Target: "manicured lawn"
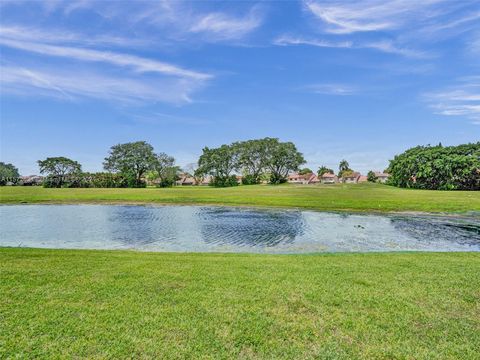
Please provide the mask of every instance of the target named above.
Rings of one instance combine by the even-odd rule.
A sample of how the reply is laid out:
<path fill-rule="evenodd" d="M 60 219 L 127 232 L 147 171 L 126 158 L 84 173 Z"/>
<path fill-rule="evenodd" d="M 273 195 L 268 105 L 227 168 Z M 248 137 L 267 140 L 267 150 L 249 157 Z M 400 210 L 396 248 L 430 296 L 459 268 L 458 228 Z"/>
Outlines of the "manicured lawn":
<path fill-rule="evenodd" d="M 258 206 L 293 207 L 321 210 L 346 211 L 406 211 L 451 212 L 480 211 L 480 191 L 432 191 L 401 189 L 384 185 L 368 184 L 336 185 L 314 185 L 296 186 L 292 185 L 272 186 L 243 186 L 232 188 L 190 187 L 178 187 L 167 189 L 150 188 L 142 189 L 47 189 L 39 187 L 0 187 L 0 203 L 8 204 L 29 203 L 123 203 L 194 204 L 212 204 Z"/>
<path fill-rule="evenodd" d="M 254 359 L 258 358 L 321 359 L 477 359 L 480 343 L 480 253 L 443 253 L 291 255 L 189 254 L 143 253 L 116 251 L 79 251 L 0 248 L 0 358 L 177 358 Z"/>

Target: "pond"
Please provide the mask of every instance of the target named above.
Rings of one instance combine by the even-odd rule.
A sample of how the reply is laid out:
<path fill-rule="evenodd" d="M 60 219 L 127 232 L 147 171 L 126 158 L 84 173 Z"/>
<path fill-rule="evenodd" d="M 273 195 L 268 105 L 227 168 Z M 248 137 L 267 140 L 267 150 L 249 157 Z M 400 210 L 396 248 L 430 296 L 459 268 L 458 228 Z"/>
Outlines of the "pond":
<path fill-rule="evenodd" d="M 106 205 L 20 205 L 16 206 L 0 206 L 0 246 L 79 249 L 131 249 L 149 251 L 291 253 L 330 252 L 409 251 L 480 251 L 480 217 L 463 218 L 428 216 L 346 214 L 309 211 L 260 209 L 204 206 L 140 206 Z"/>

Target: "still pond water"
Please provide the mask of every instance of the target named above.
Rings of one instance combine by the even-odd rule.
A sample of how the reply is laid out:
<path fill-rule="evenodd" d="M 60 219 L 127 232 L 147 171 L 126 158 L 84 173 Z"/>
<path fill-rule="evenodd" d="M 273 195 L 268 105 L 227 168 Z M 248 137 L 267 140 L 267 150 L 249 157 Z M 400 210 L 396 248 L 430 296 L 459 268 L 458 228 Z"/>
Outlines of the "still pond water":
<path fill-rule="evenodd" d="M 288 253 L 329 252 L 408 251 L 480 251 L 480 217 L 459 218 L 395 215 L 384 216 L 289 210 L 266 210 L 223 207 L 193 206 L 157 206 L 79 205 L 21 205 L 17 206 L 0 206 L 0 246 L 81 249 L 128 249 L 156 251 L 233 252 Z"/>

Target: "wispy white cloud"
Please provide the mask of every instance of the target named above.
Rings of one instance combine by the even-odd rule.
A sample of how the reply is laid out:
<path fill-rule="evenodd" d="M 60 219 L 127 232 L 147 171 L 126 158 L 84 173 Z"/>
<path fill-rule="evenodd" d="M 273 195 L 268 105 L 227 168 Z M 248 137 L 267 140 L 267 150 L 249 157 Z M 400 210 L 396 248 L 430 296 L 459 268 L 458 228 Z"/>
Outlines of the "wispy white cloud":
<path fill-rule="evenodd" d="M 437 114 L 448 116 L 461 116 L 470 119 L 476 124 L 480 124 L 480 76 L 473 76 L 462 79 L 457 85 L 439 91 L 427 93 L 423 95 L 423 98 Z"/>
<path fill-rule="evenodd" d="M 78 33 L 56 28 L 51 28 L 47 29 L 43 28 L 17 25 L 13 26 L 3 25 L 0 28 L 0 38 L 19 41 L 24 41 L 37 42 L 49 44 L 64 44 L 88 46 L 136 47 L 152 45 L 152 41 L 145 39 L 139 39 L 131 37 L 124 37 L 106 34 L 95 35 Z"/>
<path fill-rule="evenodd" d="M 201 86 L 198 82 L 172 78 L 139 79 L 138 77 L 116 76 L 95 73 L 91 71 L 85 72 L 52 69 L 37 69 L 15 66 L 2 66 L 0 74 L 1 90 L 2 94 L 12 94 L 24 96 L 47 96 L 65 100 L 74 100 L 84 98 L 102 99 L 122 105 L 128 104 L 132 105 L 158 101 L 179 104 L 191 102 L 190 94 Z"/>
<path fill-rule="evenodd" d="M 356 93 L 357 89 L 351 85 L 339 84 L 335 84 L 329 83 L 327 84 L 313 84 L 305 86 L 304 89 L 310 92 L 318 94 L 343 96 L 352 95 Z"/>
<path fill-rule="evenodd" d="M 362 4 L 358 2 L 349 4 L 345 2 L 333 4 L 326 4 L 314 2 L 306 2 L 306 8 L 314 15 L 328 25 L 326 31 L 331 33 L 342 34 L 367 31 L 377 31 L 394 27 L 396 22 L 384 15 L 387 15 L 378 8 L 385 8 L 385 4 L 382 5 L 380 2 L 370 3 L 370 5 Z"/>
<path fill-rule="evenodd" d="M 245 17 L 235 17 L 222 13 L 216 12 L 201 16 L 192 25 L 189 30 L 194 33 L 207 33 L 215 38 L 222 39 L 238 39 L 245 36 L 260 26 L 263 20 L 258 7 L 253 7 Z"/>
<path fill-rule="evenodd" d="M 93 62 L 101 62 L 108 63 L 119 66 L 124 66 L 132 68 L 135 72 L 154 72 L 168 75 L 184 77 L 202 80 L 206 80 L 212 77 L 211 75 L 182 68 L 171 64 L 127 54 L 96 50 L 83 48 L 53 45 L 0 38 L 0 45 L 49 56 L 65 57 L 77 60 Z"/>
<path fill-rule="evenodd" d="M 263 6 L 254 5 L 241 13 L 229 11 L 209 11 L 196 6 L 195 2 L 160 0 L 155 2 L 149 1 L 136 1 L 134 6 L 125 5 L 120 7 L 114 2 L 81 0 L 75 2 L 65 3 L 64 14 L 70 14 L 78 10 L 88 10 L 97 14 L 110 21 L 114 19 L 127 23 L 132 27 L 138 29 L 153 28 L 162 30 L 162 37 L 170 38 L 184 42 L 189 40 L 196 41 L 214 42 L 241 39 L 248 35 L 262 25 L 264 18 Z"/>
<path fill-rule="evenodd" d="M 316 39 L 311 39 L 300 36 L 282 35 L 274 40 L 273 43 L 280 46 L 295 45 L 308 45 L 320 47 L 333 48 L 352 48 L 354 45 L 352 41 L 328 41 Z"/>
<path fill-rule="evenodd" d="M 438 21 L 446 13 L 456 12 L 462 5 L 448 0 L 425 0 L 421 1 L 403 0 L 378 0 L 354 1 L 342 0 L 340 1 L 306 1 L 305 6 L 307 10 L 324 23 L 326 32 L 337 34 L 349 34 L 357 32 L 366 32 L 396 30 L 401 28 L 412 22 L 416 24 L 421 27 L 429 25 L 430 20 L 435 19 L 436 30 L 454 27 L 476 19 L 470 15 L 453 20 L 449 19 L 447 24 Z M 468 0 L 463 3 L 468 3 Z"/>
<path fill-rule="evenodd" d="M 350 40 L 338 41 L 334 41 L 318 39 L 305 38 L 298 36 L 283 35 L 274 40 L 273 44 L 282 46 L 293 45 L 305 45 L 328 48 L 364 49 L 371 49 L 392 54 L 397 54 L 412 58 L 423 58 L 432 57 L 432 55 L 425 52 L 403 47 L 399 47 L 390 40 L 368 41 L 354 41 Z"/>
<path fill-rule="evenodd" d="M 304 0 L 304 10 L 311 15 L 315 21 L 309 36 L 304 33 L 296 36 L 281 36 L 274 42 L 278 45 L 296 45 L 300 44 L 323 47 L 361 49 L 373 49 L 383 52 L 411 58 L 422 58 L 435 57 L 438 55 L 430 52 L 431 44 L 437 41 L 480 28 L 480 8 L 470 7 L 475 4 L 475 0 L 468 0 L 457 2 L 446 0 L 426 0 L 422 1 L 402 0 L 367 0 L 363 1 L 349 0 Z M 321 33 L 323 38 L 318 39 Z"/>

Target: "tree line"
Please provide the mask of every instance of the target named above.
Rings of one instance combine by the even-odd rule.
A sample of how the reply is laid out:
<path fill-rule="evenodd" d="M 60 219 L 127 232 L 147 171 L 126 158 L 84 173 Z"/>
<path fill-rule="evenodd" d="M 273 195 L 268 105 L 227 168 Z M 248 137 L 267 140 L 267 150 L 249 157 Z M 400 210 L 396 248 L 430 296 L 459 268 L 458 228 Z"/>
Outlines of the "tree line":
<path fill-rule="evenodd" d="M 156 153 L 151 145 L 144 141 L 113 145 L 103 163 L 104 172 L 91 173 L 82 171 L 81 163 L 66 157 L 51 157 L 38 161 L 40 174 L 44 175 L 43 187 L 146 187 L 146 179 L 161 187 L 173 186 L 178 179 L 181 171 L 180 167 L 176 166 L 174 157 L 164 153 Z M 306 163 L 303 156 L 292 142 L 281 142 L 274 137 L 233 143 L 215 148 L 204 148 L 196 166 L 189 175 L 196 178 L 198 184 L 207 176 L 211 177 L 210 185 L 218 187 L 233 186 L 238 185 L 236 174 L 240 173 L 244 174 L 242 181 L 245 185 L 258 184 L 266 178 L 270 184 L 278 184 L 286 182 L 289 172 L 298 170 L 299 165 Z M 4 181 L 3 186 L 8 180 L 14 184 L 19 177 L 18 170 L 11 164 L 0 164 L 0 175 Z"/>
<path fill-rule="evenodd" d="M 43 187 L 145 187 L 147 179 L 160 187 L 168 187 L 174 185 L 179 178 L 181 170 L 175 163 L 174 157 L 162 152 L 157 154 L 151 145 L 144 141 L 113 145 L 103 163 L 105 172 L 90 173 L 82 171 L 81 163 L 65 157 L 52 157 L 38 161 L 40 172 L 44 176 Z M 238 185 L 237 174 L 242 174 L 242 184 L 247 185 L 263 183 L 280 184 L 287 181 L 289 173 L 296 170 L 301 174 L 309 174 L 314 172 L 307 168 L 299 169 L 306 162 L 303 156 L 292 142 L 282 142 L 275 138 L 263 138 L 222 145 L 216 148 L 205 147 L 196 165 L 188 172 L 199 184 L 207 176 L 211 177 L 210 185 L 220 187 Z M 419 146 L 409 149 L 393 158 L 385 171 L 390 175 L 387 184 L 399 187 L 438 190 L 480 190 L 480 142 L 455 146 Z M 14 165 L 0 162 L 0 185 L 19 184 L 19 171 Z M 345 159 L 339 163 L 338 177 L 346 177 L 354 172 Z M 317 170 L 318 177 L 328 173 L 334 174 L 332 169 L 322 166 Z M 368 174 L 368 181 L 376 182 L 376 174 L 371 170 Z"/>

